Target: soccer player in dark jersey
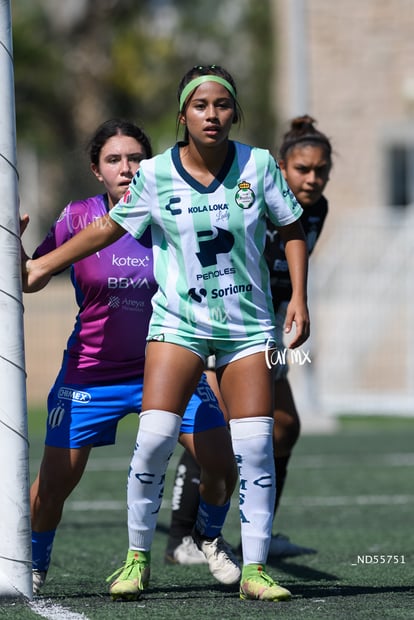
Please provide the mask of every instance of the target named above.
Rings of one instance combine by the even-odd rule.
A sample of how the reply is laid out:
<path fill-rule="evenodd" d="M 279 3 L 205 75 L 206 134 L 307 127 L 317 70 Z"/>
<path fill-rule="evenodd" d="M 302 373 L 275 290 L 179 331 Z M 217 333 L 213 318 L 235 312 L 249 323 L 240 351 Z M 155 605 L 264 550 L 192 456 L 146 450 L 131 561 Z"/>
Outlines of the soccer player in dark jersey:
<path fill-rule="evenodd" d="M 313 252 L 328 213 L 328 203 L 323 193 L 328 182 L 332 164 L 332 146 L 327 136 L 315 127 L 315 120 L 307 115 L 292 119 L 289 131 L 284 135 L 280 149 L 278 161 L 284 176 L 303 209 L 300 220 L 304 229 L 309 256 Z M 274 396 L 274 438 L 276 481 L 276 491 L 275 514 L 279 504 L 285 482 L 289 460 L 300 433 L 300 420 L 288 378 L 288 363 L 275 365 Z M 276 319 L 276 329 L 279 346 L 283 348 L 283 338 L 286 310 L 292 291 L 284 245 L 272 223 L 268 220 L 266 248 L 265 252 L 270 272 L 272 296 Z M 312 549 L 295 544 L 280 533 L 272 536 L 268 556 L 281 557 L 293 556 L 315 552 Z"/>

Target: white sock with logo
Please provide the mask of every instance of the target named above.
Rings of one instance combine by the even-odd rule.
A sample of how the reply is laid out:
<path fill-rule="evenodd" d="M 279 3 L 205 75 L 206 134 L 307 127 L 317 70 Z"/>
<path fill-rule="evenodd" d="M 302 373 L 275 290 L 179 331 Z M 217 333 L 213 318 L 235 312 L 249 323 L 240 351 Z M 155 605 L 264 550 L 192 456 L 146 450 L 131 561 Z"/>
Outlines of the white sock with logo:
<path fill-rule="evenodd" d="M 272 530 L 273 514 L 276 488 L 273 452 L 273 417 L 252 417 L 250 418 L 236 419 L 230 420 L 230 427 L 233 447 L 239 472 L 240 484 L 239 499 L 243 561 L 244 565 L 255 563 L 266 564 Z"/>
<path fill-rule="evenodd" d="M 139 550 L 150 551 L 164 490 L 166 470 L 171 456 L 177 443 L 181 424 L 181 417 L 171 412 L 159 410 L 148 410 L 141 413 L 137 439 L 129 470 L 127 488 L 129 548 Z"/>

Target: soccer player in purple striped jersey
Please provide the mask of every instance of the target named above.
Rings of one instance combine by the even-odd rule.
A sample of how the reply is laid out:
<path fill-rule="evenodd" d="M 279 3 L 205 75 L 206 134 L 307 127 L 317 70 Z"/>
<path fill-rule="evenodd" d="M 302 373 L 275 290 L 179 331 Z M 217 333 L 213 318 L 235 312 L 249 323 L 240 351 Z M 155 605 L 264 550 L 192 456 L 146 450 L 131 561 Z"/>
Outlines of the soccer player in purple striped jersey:
<path fill-rule="evenodd" d="M 45 581 L 50 562 L 54 536 L 61 517 L 65 501 L 82 476 L 92 447 L 114 444 L 116 436 L 117 423 L 128 413 L 141 413 L 146 340 L 151 312 L 151 300 L 157 288 L 154 278 L 151 232 L 149 228 L 138 242 L 128 233 L 111 245 L 72 265 L 71 276 L 79 309 L 73 331 L 68 340 L 61 368 L 49 395 L 46 439 L 43 458 L 39 472 L 31 488 L 33 590 L 36 595 Z M 240 581 L 240 566 L 220 534 L 237 478 L 237 472 L 229 433 L 216 400 L 203 374 L 190 400 L 180 424 L 180 440 L 202 467 L 200 512 L 204 519 L 199 534 L 208 534 L 215 557 L 207 558 L 193 543 L 188 545 L 189 550 L 200 555 L 218 581 L 228 584 Z M 127 189 L 142 160 L 152 156 L 150 142 L 140 128 L 122 119 L 112 119 L 98 128 L 90 143 L 91 170 L 106 189 L 105 193 L 69 203 L 35 252 L 38 258 L 60 246 L 111 210 Z M 129 576 L 134 570 L 138 578 L 129 582 L 129 591 L 118 592 L 116 579 L 110 590 L 112 598 L 136 599 L 149 580 L 149 560 L 141 571 L 144 547 L 136 539 L 136 531 L 142 524 L 132 509 L 128 512 L 129 548 Z M 146 477 L 145 485 L 153 484 L 158 493 L 163 483 L 160 476 Z M 128 477 L 128 505 L 134 505 L 134 478 Z M 214 455 L 207 449 L 212 443 L 218 446 Z"/>

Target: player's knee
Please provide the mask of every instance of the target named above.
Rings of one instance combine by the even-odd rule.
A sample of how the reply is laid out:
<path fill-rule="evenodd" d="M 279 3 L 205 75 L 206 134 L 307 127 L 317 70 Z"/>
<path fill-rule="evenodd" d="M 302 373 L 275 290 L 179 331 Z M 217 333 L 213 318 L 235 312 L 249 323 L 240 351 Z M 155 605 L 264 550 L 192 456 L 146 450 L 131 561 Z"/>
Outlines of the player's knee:
<path fill-rule="evenodd" d="M 227 460 L 226 462 L 222 463 L 215 462 L 214 467 L 208 468 L 203 468 L 201 475 L 202 484 L 205 489 L 208 489 L 208 493 L 215 496 L 216 502 L 222 504 L 229 500 L 233 494 L 238 481 L 238 473 L 235 460 L 232 462 Z"/>
<path fill-rule="evenodd" d="M 301 426 L 299 418 L 296 416 L 288 416 L 286 415 L 275 421 L 274 432 L 274 444 L 276 453 L 284 452 L 289 453 L 296 443 L 300 435 Z"/>

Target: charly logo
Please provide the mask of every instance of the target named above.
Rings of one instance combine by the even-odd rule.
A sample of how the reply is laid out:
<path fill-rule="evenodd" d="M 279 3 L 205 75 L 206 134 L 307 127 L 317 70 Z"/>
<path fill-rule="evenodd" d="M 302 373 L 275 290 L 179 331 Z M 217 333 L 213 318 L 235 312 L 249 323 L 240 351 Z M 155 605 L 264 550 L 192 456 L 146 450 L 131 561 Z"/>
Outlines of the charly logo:
<path fill-rule="evenodd" d="M 55 428 L 59 426 L 61 424 L 65 414 L 65 409 L 60 403 L 50 411 L 48 418 L 48 426 L 51 428 Z"/>
<path fill-rule="evenodd" d="M 254 192 L 251 188 L 251 184 L 246 181 L 241 181 L 238 185 L 238 190 L 235 196 L 235 201 L 238 206 L 243 209 L 249 209 L 253 204 L 255 200 L 255 196 Z"/>
<path fill-rule="evenodd" d="M 172 215 L 180 215 L 182 212 L 181 208 L 173 208 L 172 205 L 176 204 L 181 202 L 181 199 L 178 197 L 174 197 L 170 198 L 169 203 L 165 206 L 166 210 L 170 211 Z"/>

